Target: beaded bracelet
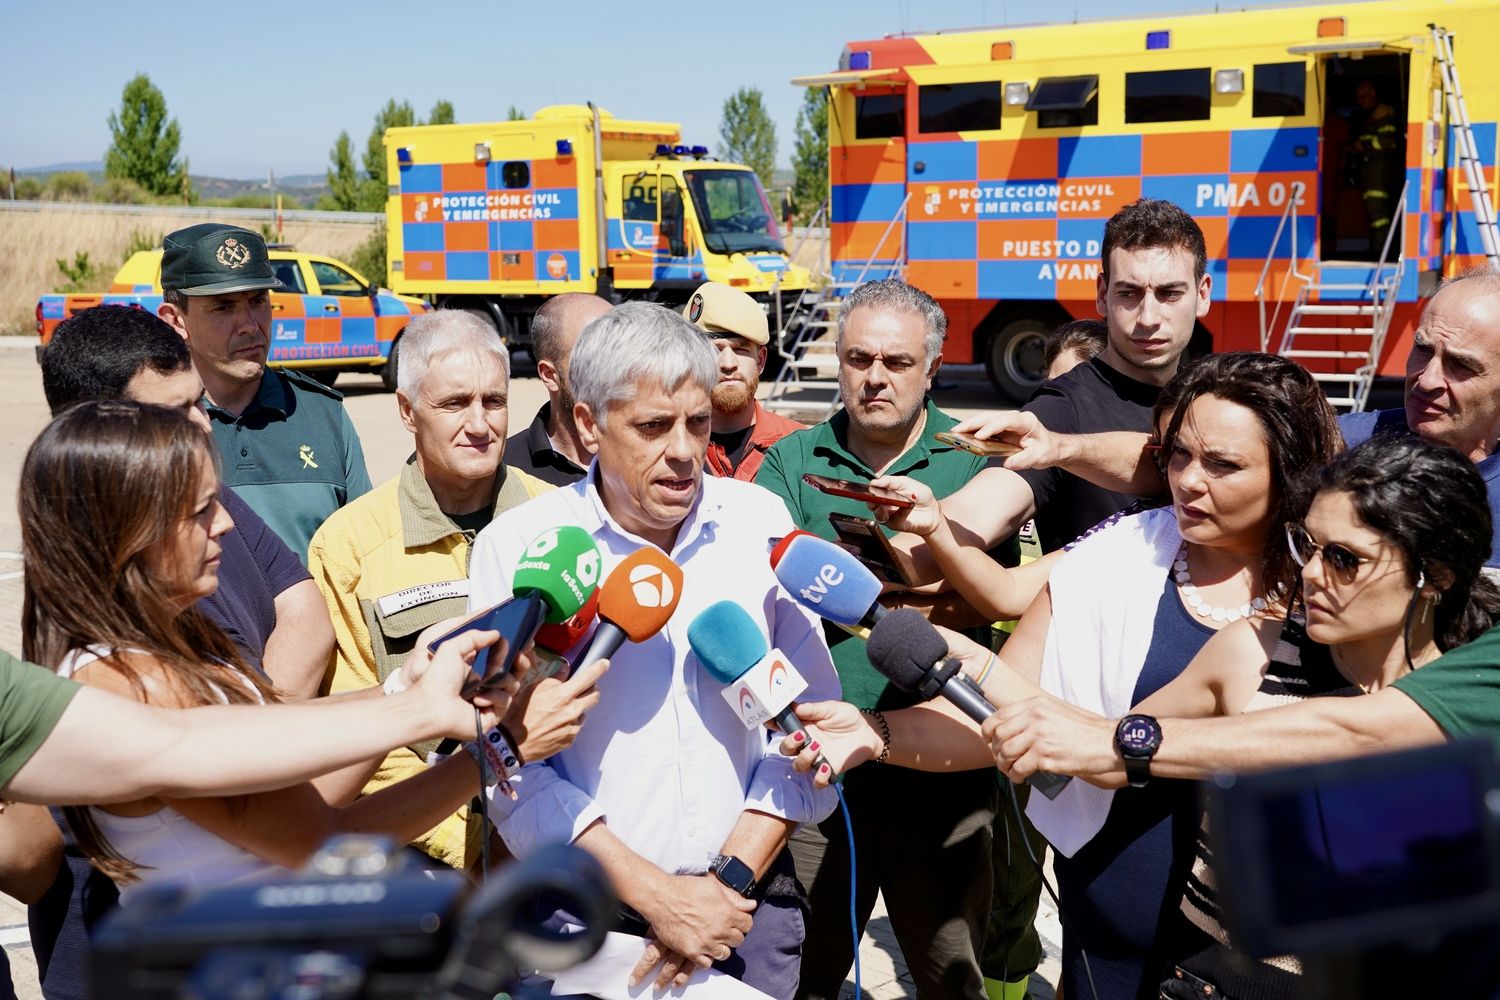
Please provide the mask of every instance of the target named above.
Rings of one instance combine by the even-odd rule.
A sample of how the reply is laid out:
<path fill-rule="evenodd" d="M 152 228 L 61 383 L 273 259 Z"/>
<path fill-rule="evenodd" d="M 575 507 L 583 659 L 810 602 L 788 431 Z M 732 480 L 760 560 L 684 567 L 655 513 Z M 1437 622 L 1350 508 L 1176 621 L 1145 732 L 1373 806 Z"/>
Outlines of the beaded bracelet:
<path fill-rule="evenodd" d="M 881 711 L 874 709 L 861 709 L 862 713 L 871 717 L 878 726 L 883 744 L 881 752 L 871 762 L 875 764 L 882 764 L 888 759 L 891 743 L 890 730 L 886 719 Z"/>

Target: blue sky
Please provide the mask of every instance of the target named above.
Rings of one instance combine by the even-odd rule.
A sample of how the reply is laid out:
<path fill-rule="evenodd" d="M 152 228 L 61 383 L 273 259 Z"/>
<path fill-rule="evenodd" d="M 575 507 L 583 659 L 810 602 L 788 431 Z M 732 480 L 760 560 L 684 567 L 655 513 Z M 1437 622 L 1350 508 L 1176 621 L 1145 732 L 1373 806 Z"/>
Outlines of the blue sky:
<path fill-rule="evenodd" d="M 683 122 L 686 141 L 716 147 L 722 101 L 740 86 L 759 86 L 778 129 L 778 164 L 788 164 L 801 91 L 787 82 L 795 75 L 833 69 L 844 42 L 893 32 L 1035 21 L 1043 5 L 1025 0 L 804 0 L 800 4 L 600 0 L 544 0 L 533 4 L 440 0 L 403 4 L 380 1 L 328 4 L 186 4 L 171 0 L 135 7 L 94 0 L 10 0 L 3 18 L 7 43 L 0 75 L 0 164 L 26 167 L 100 160 L 109 141 L 106 117 L 117 108 L 124 83 L 137 72 L 148 72 L 183 129 L 183 148 L 195 174 L 243 178 L 322 173 L 339 130 L 348 129 L 361 150 L 376 110 L 390 97 L 410 100 L 420 117 L 441 97 L 453 101 L 459 122 L 501 119 L 512 103 L 528 113 L 545 104 L 595 101 L 619 116 Z M 1213 0 L 1064 0 L 1044 8 L 1062 20 L 1212 7 Z"/>

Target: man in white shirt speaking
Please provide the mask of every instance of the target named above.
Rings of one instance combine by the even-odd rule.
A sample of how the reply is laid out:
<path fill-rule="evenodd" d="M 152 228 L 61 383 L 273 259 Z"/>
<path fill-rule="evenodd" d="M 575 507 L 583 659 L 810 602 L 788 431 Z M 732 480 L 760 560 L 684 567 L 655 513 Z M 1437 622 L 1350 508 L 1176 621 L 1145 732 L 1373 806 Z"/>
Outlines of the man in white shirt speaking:
<path fill-rule="evenodd" d="M 767 728 L 747 729 L 688 644 L 688 627 L 701 610 L 726 599 L 740 605 L 808 682 L 802 700 L 837 698 L 840 688 L 819 624 L 780 589 L 769 563 L 770 548 L 794 528 L 779 498 L 754 484 L 702 474 L 712 421 L 710 395 L 719 377 L 713 351 L 700 332 L 667 308 L 633 302 L 590 322 L 573 350 L 569 373 L 580 437 L 595 457 L 584 480 L 505 512 L 479 534 L 471 566 L 471 608 L 482 609 L 510 595 L 513 573 L 528 543 L 544 530 L 565 523 L 589 530 L 603 555 L 601 581 L 629 554 L 653 545 L 678 565 L 685 576 L 680 603 L 666 627 L 645 642 L 621 646 L 598 686 L 601 697 L 571 747 L 540 764 L 529 764 L 511 781 L 515 797 L 493 794 L 489 811 L 512 853 L 522 858 L 544 844 L 571 841 L 599 858 L 629 910 L 624 928 L 650 938 L 633 978 L 684 982 L 696 968 L 712 965 L 763 992 L 790 1000 L 797 988 L 805 904 L 785 844 L 797 824 L 825 819 L 837 803 L 833 794 L 793 771 Z"/>

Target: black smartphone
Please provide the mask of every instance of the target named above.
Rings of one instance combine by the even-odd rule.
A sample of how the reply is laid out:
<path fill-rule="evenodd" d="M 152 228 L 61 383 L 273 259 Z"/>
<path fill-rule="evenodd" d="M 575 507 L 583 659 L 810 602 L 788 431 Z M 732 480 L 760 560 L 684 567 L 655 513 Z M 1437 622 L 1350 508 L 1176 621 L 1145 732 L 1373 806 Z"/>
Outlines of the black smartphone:
<path fill-rule="evenodd" d="M 802 481 L 807 485 L 824 493 L 870 503 L 908 509 L 914 506 L 914 500 L 895 490 L 873 487 L 866 483 L 835 479 L 809 473 L 802 476 Z"/>
<path fill-rule="evenodd" d="M 833 512 L 828 515 L 829 521 L 842 543 L 851 548 L 860 560 L 884 581 L 909 587 L 910 583 L 902 571 L 894 549 L 876 521 L 870 519 Z"/>
<path fill-rule="evenodd" d="M 442 643 L 471 631 L 497 631 L 501 636 L 494 644 L 478 651 L 472 664 L 472 673 L 462 689 L 462 696 L 467 698 L 510 674 L 520 651 L 532 642 L 545 617 L 546 606 L 536 594 L 513 597 L 477 613 L 428 645 L 429 652 L 433 654 Z"/>

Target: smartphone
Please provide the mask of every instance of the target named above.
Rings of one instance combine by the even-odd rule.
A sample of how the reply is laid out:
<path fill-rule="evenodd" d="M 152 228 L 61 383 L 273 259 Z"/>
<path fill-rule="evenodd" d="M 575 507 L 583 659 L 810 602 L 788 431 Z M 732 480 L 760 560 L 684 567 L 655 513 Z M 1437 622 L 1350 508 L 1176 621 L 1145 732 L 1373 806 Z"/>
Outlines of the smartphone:
<path fill-rule="evenodd" d="M 1007 456 L 1015 454 L 1022 450 L 1020 445 L 1000 439 L 981 439 L 970 434 L 950 432 L 938 432 L 934 436 L 937 441 L 977 455 L 988 457 L 995 456 Z"/>
<path fill-rule="evenodd" d="M 807 485 L 824 493 L 870 503 L 901 508 L 910 508 L 914 506 L 914 500 L 894 490 L 873 487 L 866 483 L 835 479 L 813 474 L 803 474 L 802 481 Z"/>
<path fill-rule="evenodd" d="M 478 651 L 472 664 L 472 673 L 462 689 L 462 696 L 466 699 L 510 674 L 520 651 L 530 644 L 544 621 L 546 609 L 541 599 L 533 592 L 510 598 L 492 607 L 479 612 L 428 645 L 429 652 L 433 654 L 442 643 L 471 631 L 498 631 L 501 637 L 493 644 Z"/>
<path fill-rule="evenodd" d="M 857 557 L 879 577 L 885 581 L 903 586 L 911 585 L 902 571 L 894 549 L 878 524 L 874 520 L 833 512 L 828 515 L 830 522 L 842 543 L 851 549 Z"/>

